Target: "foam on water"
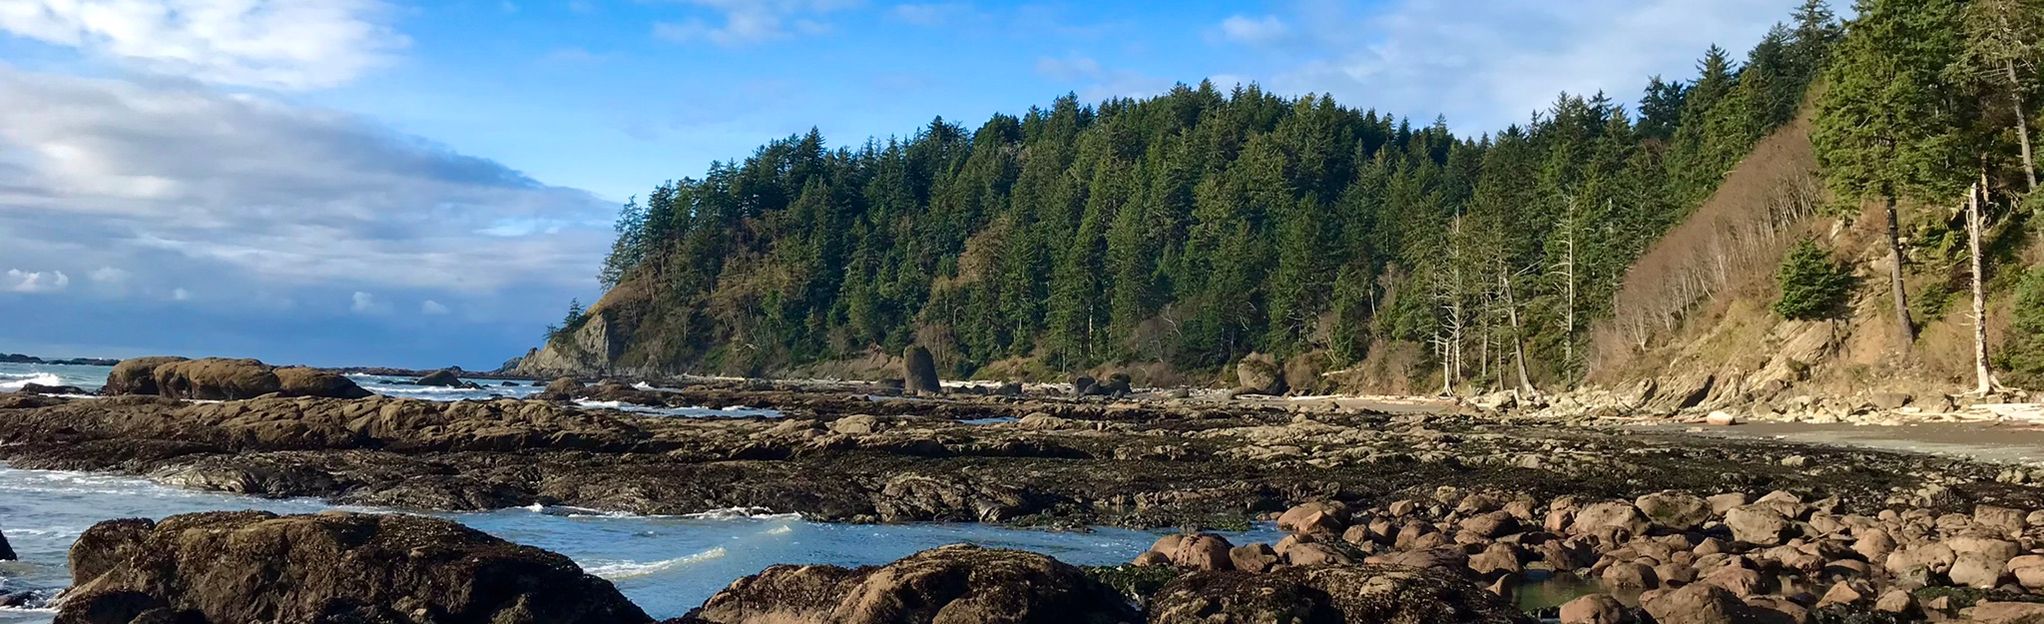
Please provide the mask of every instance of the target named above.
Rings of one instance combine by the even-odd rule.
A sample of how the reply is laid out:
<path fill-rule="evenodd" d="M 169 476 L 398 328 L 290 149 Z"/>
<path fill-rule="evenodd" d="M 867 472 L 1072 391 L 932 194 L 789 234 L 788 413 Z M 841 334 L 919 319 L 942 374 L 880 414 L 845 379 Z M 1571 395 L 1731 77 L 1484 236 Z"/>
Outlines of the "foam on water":
<path fill-rule="evenodd" d="M 703 407 L 661 407 L 647 406 L 618 401 L 603 401 L 579 399 L 573 402 L 580 407 L 603 409 L 612 409 L 634 413 L 663 416 L 684 417 L 760 417 L 775 418 L 784 415 L 779 410 L 738 406 L 730 406 L 719 409 Z"/>
<path fill-rule="evenodd" d="M 705 551 L 671 559 L 651 562 L 617 561 L 596 560 L 584 564 L 584 571 L 589 574 L 609 580 L 615 581 L 641 577 L 663 572 L 691 564 L 724 557 L 728 554 L 728 550 L 722 547 L 715 547 Z"/>
<path fill-rule="evenodd" d="M 0 373 L 0 391 L 9 391 L 18 390 L 31 383 L 48 386 L 62 385 L 63 380 L 54 373 Z"/>

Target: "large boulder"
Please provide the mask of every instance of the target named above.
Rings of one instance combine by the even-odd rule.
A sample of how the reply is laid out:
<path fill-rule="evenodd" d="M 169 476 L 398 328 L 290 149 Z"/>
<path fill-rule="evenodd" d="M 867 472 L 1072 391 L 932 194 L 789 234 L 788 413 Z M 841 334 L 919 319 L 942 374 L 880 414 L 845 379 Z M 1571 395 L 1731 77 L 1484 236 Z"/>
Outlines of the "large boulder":
<path fill-rule="evenodd" d="M 1275 622 L 1306 624 L 1335 624 L 1369 622 L 1394 622 L 1402 624 L 1525 623 L 1534 621 L 1496 595 L 1468 581 L 1446 573 L 1399 566 L 1369 565 L 1291 566 L 1260 574 L 1235 571 L 1200 572 L 1184 575 L 1162 587 L 1151 600 L 1148 624 L 1245 624 Z"/>
<path fill-rule="evenodd" d="M 1265 353 L 1250 353 L 1242 358 L 1236 365 L 1238 387 L 1241 393 L 1273 395 L 1283 394 L 1287 388 L 1283 371 L 1275 357 Z"/>
<path fill-rule="evenodd" d="M 1700 526 L 1711 517 L 1711 506 L 1705 499 L 1688 493 L 1670 491 L 1644 495 L 1635 500 L 1635 506 L 1656 524 L 1676 530 L 1687 530 Z"/>
<path fill-rule="evenodd" d="M 570 401 L 581 396 L 586 393 L 586 388 L 580 381 L 572 377 L 561 377 L 555 379 L 547 384 L 542 391 L 534 396 L 542 400 Z"/>
<path fill-rule="evenodd" d="M 910 395 L 937 396 L 943 393 L 932 355 L 927 349 L 919 345 L 908 347 L 904 354 L 903 365 L 904 392 Z"/>
<path fill-rule="evenodd" d="M 1673 590 L 1642 598 L 1642 606 L 1657 624 L 1744 624 L 1762 621 L 1753 609 L 1728 590 L 1711 584 L 1695 583 Z"/>
<path fill-rule="evenodd" d="M 652 621 L 608 582 L 586 574 L 566 557 L 540 549 L 517 545 L 446 520 L 406 515 L 328 513 L 282 517 L 262 512 L 214 512 L 174 516 L 156 524 L 146 520 L 118 520 L 92 527 L 72 549 L 74 583 L 56 619 L 63 624 L 126 624 L 146 622 L 227 622 L 532 623 L 644 623 Z"/>
<path fill-rule="evenodd" d="M 271 367 L 255 359 L 203 358 L 195 360 L 167 363 L 156 367 L 154 373 L 157 394 L 171 398 L 213 400 L 246 399 L 281 391 L 281 382 Z"/>
<path fill-rule="evenodd" d="M 187 358 L 175 356 L 148 356 L 122 360 L 113 367 L 101 392 L 108 396 L 135 394 L 158 394 L 155 379 L 155 368 L 165 364 L 187 361 Z"/>
<path fill-rule="evenodd" d="M 457 388 L 469 387 L 470 383 L 464 382 L 453 370 L 441 369 L 427 374 L 417 379 L 414 383 L 421 386 Z"/>
<path fill-rule="evenodd" d="M 374 394 L 361 387 L 346 376 L 332 372 L 304 367 L 285 367 L 272 370 L 279 382 L 279 392 L 285 396 L 298 397 L 364 398 Z"/>
<path fill-rule="evenodd" d="M 925 624 L 963 622 L 1003 624 L 1103 624 L 1138 621 L 1138 616 L 1117 591 L 1072 566 L 1043 555 L 960 544 L 927 550 L 886 565 L 850 569 L 826 565 L 806 566 L 778 565 L 737 581 L 715 595 L 682 621 L 722 624 L 775 624 L 801 622 L 829 622 L 835 624 Z"/>

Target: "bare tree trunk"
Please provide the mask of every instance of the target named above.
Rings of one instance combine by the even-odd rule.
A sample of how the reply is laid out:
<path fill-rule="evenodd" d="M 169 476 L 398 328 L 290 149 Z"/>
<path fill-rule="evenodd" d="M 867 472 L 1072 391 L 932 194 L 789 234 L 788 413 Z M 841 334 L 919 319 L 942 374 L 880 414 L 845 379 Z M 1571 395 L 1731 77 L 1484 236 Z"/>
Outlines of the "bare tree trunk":
<path fill-rule="evenodd" d="M 2010 83 L 2010 95 L 2016 120 L 2022 162 L 2027 184 L 2026 192 L 2035 192 L 2038 184 L 2035 164 L 2033 160 L 2032 150 L 2022 92 L 2023 86 L 2018 77 L 2012 60 L 2004 60 L 2004 69 L 2006 76 Z"/>
<path fill-rule="evenodd" d="M 1892 263 L 1890 273 L 1893 304 L 1896 317 L 1898 336 L 1901 340 L 1900 349 L 1906 355 L 1912 351 L 1915 338 L 1915 328 L 1910 317 L 1904 279 L 1904 256 L 1899 235 L 1899 219 L 1897 213 L 1896 200 L 1891 196 L 1884 196 L 1887 241 L 1891 254 Z"/>
<path fill-rule="evenodd" d="M 1510 272 L 1501 261 L 1499 267 L 1499 277 L 1505 299 L 1505 305 L 1513 335 L 1512 339 L 1516 370 L 1519 379 L 1518 390 L 1524 396 L 1537 396 L 1538 392 L 1531 383 L 1526 363 L 1520 326 L 1520 320 L 1516 310 L 1516 305 L 1510 278 Z"/>
<path fill-rule="evenodd" d="M 1984 169 L 1981 182 L 1969 189 L 1966 214 L 1971 260 L 1970 268 L 1973 309 L 1974 341 L 1974 364 L 1976 375 L 1975 393 L 1983 396 L 1993 392 L 1996 385 L 1989 365 L 1986 322 L 1986 302 L 1981 238 L 1984 221 L 1982 217 L 1982 198 L 1986 193 Z"/>

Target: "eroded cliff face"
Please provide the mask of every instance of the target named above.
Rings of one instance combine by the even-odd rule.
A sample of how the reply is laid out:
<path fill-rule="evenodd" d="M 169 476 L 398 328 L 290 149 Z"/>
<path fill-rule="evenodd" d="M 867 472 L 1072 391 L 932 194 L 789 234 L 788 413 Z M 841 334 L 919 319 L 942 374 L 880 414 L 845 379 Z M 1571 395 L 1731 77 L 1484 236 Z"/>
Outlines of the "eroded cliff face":
<path fill-rule="evenodd" d="M 540 347 L 529 352 L 519 363 L 515 372 L 536 377 L 585 376 L 601 375 L 610 371 L 623 352 L 626 343 L 614 316 L 606 310 L 590 312 L 586 321 L 572 331 L 564 332 Z"/>

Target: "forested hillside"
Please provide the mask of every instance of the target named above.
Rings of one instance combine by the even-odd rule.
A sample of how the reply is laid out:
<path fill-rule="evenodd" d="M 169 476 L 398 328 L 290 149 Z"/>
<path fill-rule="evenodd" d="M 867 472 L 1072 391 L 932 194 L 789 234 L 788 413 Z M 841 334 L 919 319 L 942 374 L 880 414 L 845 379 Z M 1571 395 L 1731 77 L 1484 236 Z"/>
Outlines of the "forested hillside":
<path fill-rule="evenodd" d="M 1480 388 L 1573 385 L 1594 362 L 1593 327 L 1610 326 L 1628 270 L 1661 237 L 1703 203 L 1764 135 L 1815 109 L 1826 170 L 1839 169 L 1824 211 L 1870 196 L 1951 203 L 1979 173 L 1978 154 L 1987 154 L 1998 191 L 2025 165 L 2004 162 L 2014 140 L 1983 130 L 2029 105 L 2036 38 L 2019 33 L 1997 58 L 1968 23 L 2033 9 L 2036 0 L 1871 0 L 1848 30 L 1820 0 L 1808 0 L 1741 58 L 1713 46 L 1686 80 L 1651 79 L 1636 107 L 1598 95 L 1564 94 L 1523 123 L 1486 133 L 1456 133 L 1441 119 L 1420 123 L 1315 95 L 1285 97 L 1247 86 L 1183 85 L 1157 97 L 1084 104 L 1069 95 L 1020 116 L 998 115 L 970 129 L 939 118 L 910 136 L 833 148 L 816 131 L 769 143 L 747 158 L 660 185 L 624 208 L 602 278 L 610 293 L 586 312 L 578 306 L 523 365 L 530 372 L 779 372 L 926 345 L 948 374 L 1049 377 L 1112 366 L 1187 374 L 1218 371 L 1249 352 L 1267 352 L 1327 369 L 1373 366 L 1417 382 Z M 1876 146 L 1931 140 L 1972 160 L 1916 162 L 1899 185 L 1870 171 L 1899 157 Z M 1917 104 L 1928 117 L 1894 119 L 1805 96 L 1830 90 L 1888 107 Z M 1990 100 L 1994 77 L 1962 66 L 2008 60 L 2013 92 Z M 1919 64 L 1894 77 L 1897 46 Z M 1855 127 L 1891 135 L 1849 138 Z M 1914 120 L 1923 135 L 1898 135 Z"/>

